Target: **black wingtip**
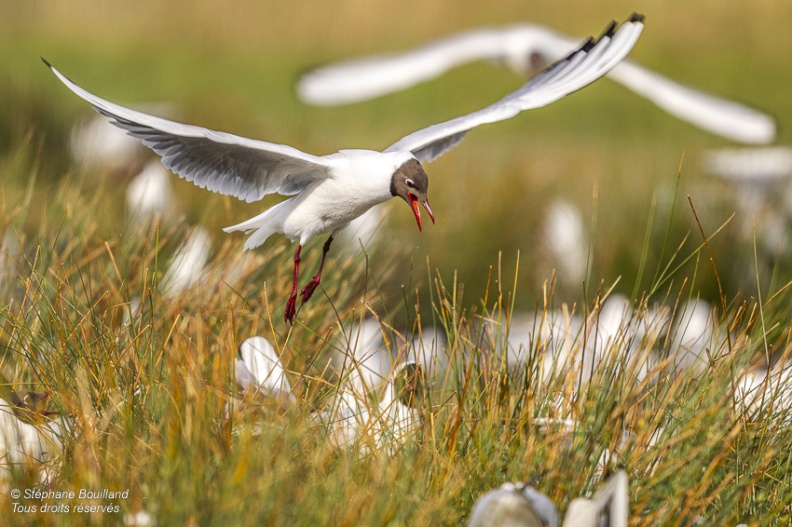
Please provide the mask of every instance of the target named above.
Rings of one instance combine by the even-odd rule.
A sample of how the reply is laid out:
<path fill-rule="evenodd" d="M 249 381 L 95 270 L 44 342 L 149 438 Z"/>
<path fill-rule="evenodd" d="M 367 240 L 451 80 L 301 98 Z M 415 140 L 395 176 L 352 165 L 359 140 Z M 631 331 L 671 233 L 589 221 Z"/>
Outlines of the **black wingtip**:
<path fill-rule="evenodd" d="M 583 45 L 581 46 L 580 51 L 587 52 L 588 52 L 595 46 L 597 41 L 592 37 L 589 37 Z"/>
<path fill-rule="evenodd" d="M 643 23 L 645 19 L 645 17 L 643 14 L 635 12 L 631 16 L 629 20 L 629 22 L 634 23 Z"/>
<path fill-rule="evenodd" d="M 51 64 L 43 57 L 40 57 L 42 61 L 47 67 L 51 69 L 53 68 Z"/>
<path fill-rule="evenodd" d="M 610 23 L 602 34 L 597 40 L 601 40 L 604 38 L 611 38 L 615 33 L 616 28 L 617 26 L 617 22 L 615 21 L 611 21 Z"/>

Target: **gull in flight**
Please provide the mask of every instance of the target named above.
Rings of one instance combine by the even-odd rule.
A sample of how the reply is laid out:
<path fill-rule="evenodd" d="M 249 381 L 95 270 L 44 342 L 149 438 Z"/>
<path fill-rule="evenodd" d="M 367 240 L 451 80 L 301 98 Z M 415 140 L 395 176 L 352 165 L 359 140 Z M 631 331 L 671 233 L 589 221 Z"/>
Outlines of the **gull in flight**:
<path fill-rule="evenodd" d="M 537 71 L 538 67 L 564 55 L 578 45 L 578 40 L 538 25 L 521 24 L 510 26 L 470 30 L 436 40 L 406 52 L 366 57 L 332 64 L 310 71 L 299 79 L 296 87 L 299 97 L 306 102 L 318 105 L 336 105 L 362 101 L 407 88 L 440 76 L 451 69 L 473 61 L 484 60 L 504 63 L 517 72 L 526 75 Z M 684 86 L 626 59 L 611 70 L 608 77 L 649 100 L 668 113 L 710 132 L 738 142 L 753 144 L 762 144 L 774 141 L 776 130 L 773 118 L 749 107 Z"/>
<path fill-rule="evenodd" d="M 290 146 L 245 138 L 196 126 L 183 124 L 141 113 L 107 101 L 79 87 L 44 60 L 58 78 L 72 91 L 121 128 L 161 156 L 164 165 L 183 178 L 203 188 L 252 202 L 272 193 L 293 196 L 249 220 L 225 229 L 250 233 L 244 249 L 259 247 L 271 234 L 280 233 L 299 244 L 294 256 L 294 275 L 291 293 L 285 307 L 284 320 L 292 324 L 295 316 L 300 256 L 303 245 L 314 236 L 328 233 L 317 274 L 301 291 L 302 303 L 307 302 L 319 284 L 326 255 L 336 234 L 372 207 L 398 196 L 411 207 L 420 231 L 421 227 L 420 203 L 434 222 L 434 217 L 427 198 L 429 179 L 421 164 L 432 161 L 460 142 L 469 131 L 481 125 L 509 119 L 526 110 L 542 107 L 586 86 L 607 73 L 629 53 L 643 29 L 643 16 L 635 14 L 617 29 L 613 22 L 598 40 L 591 39 L 529 81 L 519 89 L 483 109 L 413 132 L 382 151 L 364 150 L 344 150 L 325 156 L 310 155 Z"/>

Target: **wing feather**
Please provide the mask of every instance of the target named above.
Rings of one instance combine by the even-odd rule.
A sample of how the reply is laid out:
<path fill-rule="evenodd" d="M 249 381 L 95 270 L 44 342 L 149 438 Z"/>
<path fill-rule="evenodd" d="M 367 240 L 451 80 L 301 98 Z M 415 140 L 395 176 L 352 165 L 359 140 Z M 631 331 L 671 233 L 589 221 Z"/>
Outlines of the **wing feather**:
<path fill-rule="evenodd" d="M 589 41 L 530 80 L 519 89 L 484 109 L 441 123 L 433 125 L 408 135 L 389 147 L 384 152 L 409 150 L 421 161 L 431 161 L 460 142 L 467 132 L 480 125 L 501 121 L 512 117 L 525 110 L 542 107 L 586 86 L 607 73 L 627 55 L 636 42 L 643 28 L 643 16 L 633 15 L 630 20 L 621 25 L 617 32 L 612 26 L 596 41 Z"/>
<path fill-rule="evenodd" d="M 436 77 L 455 67 L 480 59 L 502 61 L 517 71 L 525 71 L 534 56 L 554 60 L 579 45 L 577 39 L 570 38 L 543 27 L 532 25 L 515 25 L 498 28 L 489 28 L 467 31 L 436 40 L 410 51 L 370 57 L 328 65 L 306 73 L 298 82 L 298 93 L 306 102 L 325 105 L 349 103 L 390 93 Z M 666 112 L 710 132 L 739 142 L 760 144 L 772 142 L 777 134 L 774 117 L 740 103 L 687 87 L 624 59 L 606 75 L 639 95 L 648 99 Z"/>
<path fill-rule="evenodd" d="M 167 120 L 132 110 L 105 100 L 86 91 L 71 81 L 48 63 L 44 61 L 67 87 L 77 95 L 89 103 L 100 113 L 162 157 L 163 165 L 183 178 L 203 188 L 252 202 L 272 193 L 289 195 L 298 193 L 313 181 L 329 177 L 328 164 L 323 158 L 307 154 L 289 146 L 245 138 L 226 133 Z"/>

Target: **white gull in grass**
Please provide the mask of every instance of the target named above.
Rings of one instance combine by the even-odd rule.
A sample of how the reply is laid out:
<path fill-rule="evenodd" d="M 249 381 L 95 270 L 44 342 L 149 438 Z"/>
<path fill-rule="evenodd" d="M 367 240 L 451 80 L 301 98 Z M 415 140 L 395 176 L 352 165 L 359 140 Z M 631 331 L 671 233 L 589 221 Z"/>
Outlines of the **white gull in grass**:
<path fill-rule="evenodd" d="M 239 390 L 237 395 L 242 397 L 241 402 L 232 397 L 229 401 L 226 408 L 226 416 L 229 417 L 244 408 L 253 407 L 269 407 L 277 411 L 282 412 L 298 404 L 278 353 L 268 340 L 260 336 L 255 336 L 246 339 L 238 348 L 234 366 L 234 374 L 236 383 Z"/>
<path fill-rule="evenodd" d="M 296 404 L 296 400 L 279 357 L 273 346 L 263 337 L 257 336 L 246 339 L 238 348 L 238 357 L 235 361 L 235 377 L 237 384 L 245 390 L 263 394 L 273 397 L 283 403 Z"/>
<path fill-rule="evenodd" d="M 524 24 L 502 27 L 475 29 L 437 40 L 410 51 L 355 59 L 318 68 L 303 75 L 298 81 L 297 92 L 304 101 L 319 105 L 335 105 L 361 101 L 404 89 L 439 76 L 451 69 L 470 62 L 484 60 L 504 63 L 521 74 L 534 73 L 541 65 L 561 57 L 579 45 L 579 41 L 542 26 Z M 650 101 L 668 113 L 712 133 L 743 143 L 758 144 L 769 143 L 776 137 L 774 118 L 747 106 L 687 87 L 626 59 L 612 69 L 608 77 Z"/>
<path fill-rule="evenodd" d="M 583 217 L 579 209 L 571 203 L 561 199 L 552 202 L 548 208 L 545 215 L 543 234 L 543 244 L 547 252 L 549 259 L 548 263 L 558 271 L 558 282 L 568 288 L 581 287 L 584 279 L 588 262 L 589 245 Z"/>
<path fill-rule="evenodd" d="M 211 239 L 209 235 L 204 229 L 196 228 L 172 257 L 161 283 L 161 290 L 165 296 L 176 296 L 201 282 L 204 270 L 208 261 L 211 249 Z"/>
<path fill-rule="evenodd" d="M 728 148 L 708 150 L 702 155 L 702 166 L 707 172 L 738 183 L 760 184 L 773 184 L 782 178 L 792 176 L 792 148 L 776 146 L 775 147 L 753 148 Z"/>
<path fill-rule="evenodd" d="M 643 381 L 651 370 L 653 362 L 652 349 L 667 327 L 668 315 L 665 309 L 634 309 L 626 297 L 614 294 L 607 298 L 599 308 L 594 310 L 586 317 L 574 314 L 565 304 L 561 309 L 514 316 L 506 340 L 507 362 L 511 369 L 524 367 L 535 356 L 540 359 L 542 377 L 546 383 L 563 377 L 573 378 L 576 386 L 587 383 L 596 370 L 604 366 L 613 365 L 629 374 L 638 382 Z M 504 337 L 502 328 L 496 338 L 496 342 Z"/>
<path fill-rule="evenodd" d="M 571 501 L 564 519 L 562 527 L 599 527 L 603 525 L 610 527 L 627 527 L 629 516 L 629 484 L 627 475 L 624 470 L 618 470 L 589 498 L 577 498 Z"/>
<path fill-rule="evenodd" d="M 737 410 L 745 413 L 759 420 L 773 419 L 784 425 L 792 424 L 792 365 L 782 359 L 771 368 L 763 367 L 754 368 L 747 371 L 738 379 L 734 391 L 734 398 Z"/>
<path fill-rule="evenodd" d="M 508 482 L 498 488 L 486 493 L 477 500 L 471 512 L 467 527 L 560 527 L 560 515 L 555 505 L 548 496 L 528 485 Z"/>
<path fill-rule="evenodd" d="M 344 150 L 325 156 L 310 155 L 290 146 L 245 138 L 200 127 L 182 124 L 135 111 L 105 100 L 81 88 L 51 66 L 52 71 L 72 91 L 117 125 L 161 156 L 164 165 L 200 187 L 251 202 L 273 193 L 292 196 L 253 218 L 228 228 L 226 232 L 241 231 L 251 233 L 244 246 L 249 249 L 262 245 L 272 234 L 280 233 L 299 244 L 294 256 L 294 275 L 291 292 L 284 311 L 284 320 L 292 324 L 295 318 L 300 257 L 303 245 L 314 236 L 328 234 L 317 274 L 301 291 L 302 303 L 307 302 L 319 285 L 325 257 L 336 234 L 372 207 L 397 196 L 410 205 L 420 230 L 421 222 L 419 203 L 435 221 L 427 197 L 429 179 L 421 164 L 431 162 L 461 141 L 468 132 L 479 126 L 512 118 L 523 111 L 548 105 L 602 77 L 622 60 L 635 45 L 643 29 L 643 16 L 634 15 L 617 29 L 614 22 L 598 40 L 590 39 L 512 93 L 485 108 L 409 134 L 383 150 Z"/>
<path fill-rule="evenodd" d="M 55 468 L 53 464 L 60 453 L 62 448 L 61 435 L 64 431 L 65 420 L 61 419 L 34 426 L 21 420 L 15 415 L 12 405 L 4 399 L 0 398 L 0 475 L 4 475 L 15 467 L 25 466 L 41 471 L 40 476 L 43 481 L 49 481 L 55 473 Z"/>
<path fill-rule="evenodd" d="M 792 211 L 792 148 L 779 146 L 760 148 L 737 148 L 715 149 L 704 152 L 701 158 L 701 166 L 704 171 L 727 182 L 736 207 L 736 215 L 735 222 L 739 230 L 739 234 L 747 243 L 753 244 L 754 237 L 762 250 L 759 255 L 763 260 L 768 260 L 768 267 L 773 266 L 778 253 L 786 252 L 789 245 L 788 225 Z"/>
<path fill-rule="evenodd" d="M 548 496 L 530 486 L 520 483 L 505 483 L 499 488 L 485 494 L 475 503 L 467 527 L 627 527 L 629 516 L 629 482 L 625 470 L 618 470 L 604 482 L 600 488 L 589 498 L 575 498 L 569 504 L 562 524 L 556 506 Z M 553 478 L 550 473 L 546 478 Z"/>
<path fill-rule="evenodd" d="M 314 414 L 314 420 L 324 428 L 331 444 L 337 448 L 344 449 L 355 447 L 364 455 L 375 452 L 391 455 L 407 443 L 421 422 L 420 405 L 420 394 L 423 387 L 423 372 L 421 367 L 411 360 L 394 364 L 383 338 L 379 323 L 371 319 L 361 323 L 345 329 L 344 334 L 339 337 L 339 358 L 334 362 L 339 384 L 323 410 Z"/>
<path fill-rule="evenodd" d="M 70 138 L 70 147 L 73 160 L 92 169 L 105 168 L 114 171 L 125 171 L 132 167 L 138 166 L 145 151 L 136 139 L 128 135 L 122 130 L 109 124 L 105 118 L 97 116 L 73 126 Z"/>
<path fill-rule="evenodd" d="M 0 240 L 0 287 L 11 280 L 15 275 L 16 261 L 21 255 L 21 249 L 19 243 L 14 235 L 10 231 L 6 231 Z"/>
<path fill-rule="evenodd" d="M 409 343 L 405 346 L 400 356 L 403 360 L 414 362 L 421 367 L 427 379 L 436 380 L 442 379 L 449 367 L 450 359 L 447 348 L 447 339 L 444 328 L 440 326 L 426 326 L 419 327 Z"/>
<path fill-rule="evenodd" d="M 727 335 L 717 330 L 712 314 L 712 307 L 707 301 L 700 299 L 692 299 L 679 306 L 671 331 L 670 358 L 677 371 L 698 375 L 708 370 L 712 362 L 724 354 L 728 349 Z"/>
<path fill-rule="evenodd" d="M 392 455 L 405 445 L 414 434 L 421 421 L 421 415 L 418 408 L 422 377 L 420 368 L 413 361 L 397 364 L 387 377 L 378 383 L 361 391 L 354 383 L 342 382 L 324 410 L 313 414 L 315 421 L 323 426 L 332 445 L 340 449 L 355 447 L 364 455 L 375 452 Z"/>
<path fill-rule="evenodd" d="M 405 445 L 421 422 L 420 408 L 423 385 L 423 375 L 421 367 L 412 361 L 404 361 L 394 365 L 383 342 L 379 324 L 371 319 L 348 328 L 339 340 L 341 359 L 333 362 L 338 383 L 323 408 L 311 414 L 312 421 L 320 428 L 331 446 L 338 449 L 356 449 L 363 455 L 379 452 L 390 455 Z M 226 418 L 236 414 L 244 409 L 269 408 L 281 413 L 299 405 L 280 359 L 272 345 L 264 337 L 251 337 L 240 345 L 235 363 L 235 378 L 242 401 L 232 397 L 226 408 Z M 254 434 L 262 424 L 270 424 L 271 414 L 257 421 L 253 427 Z"/>
<path fill-rule="evenodd" d="M 170 181 L 170 175 L 159 161 L 150 161 L 143 169 L 128 185 L 126 195 L 128 212 L 134 222 L 146 219 L 152 219 L 158 215 L 163 216 L 173 209 L 173 193 Z"/>

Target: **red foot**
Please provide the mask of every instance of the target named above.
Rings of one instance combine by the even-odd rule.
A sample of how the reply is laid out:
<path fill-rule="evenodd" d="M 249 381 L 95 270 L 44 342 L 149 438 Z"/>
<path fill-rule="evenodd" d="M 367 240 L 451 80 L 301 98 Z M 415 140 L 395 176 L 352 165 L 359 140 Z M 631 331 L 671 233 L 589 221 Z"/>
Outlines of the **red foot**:
<path fill-rule="evenodd" d="M 319 284 L 318 280 L 315 279 L 310 282 L 302 289 L 301 294 L 301 298 L 303 304 L 309 300 Z"/>
<path fill-rule="evenodd" d="M 284 313 L 284 321 L 292 325 L 294 321 L 296 310 L 296 294 L 291 295 L 287 301 Z"/>

